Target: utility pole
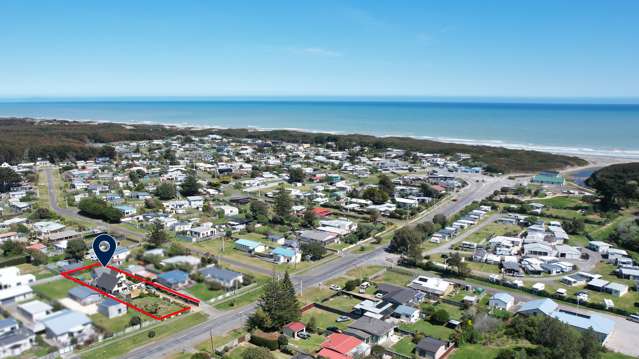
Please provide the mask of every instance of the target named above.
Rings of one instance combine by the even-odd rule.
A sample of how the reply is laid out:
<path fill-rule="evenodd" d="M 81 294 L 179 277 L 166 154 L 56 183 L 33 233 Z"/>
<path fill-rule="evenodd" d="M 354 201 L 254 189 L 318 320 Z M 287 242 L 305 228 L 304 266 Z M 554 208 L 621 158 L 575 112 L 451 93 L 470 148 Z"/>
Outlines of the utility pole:
<path fill-rule="evenodd" d="M 212 328 L 210 328 L 209 331 L 210 337 L 211 353 L 212 355 L 215 354 L 213 345 L 213 341 Z"/>

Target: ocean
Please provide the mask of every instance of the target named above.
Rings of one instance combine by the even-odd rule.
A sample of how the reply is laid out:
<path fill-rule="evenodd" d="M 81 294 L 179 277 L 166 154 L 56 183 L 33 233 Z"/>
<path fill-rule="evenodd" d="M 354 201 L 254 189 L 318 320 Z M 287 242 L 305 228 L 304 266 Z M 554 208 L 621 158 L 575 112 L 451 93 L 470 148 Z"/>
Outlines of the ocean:
<path fill-rule="evenodd" d="M 598 155 L 608 155 L 639 158 L 639 104 L 591 104 L 452 102 L 398 101 L 315 101 L 297 100 L 285 101 L 271 100 L 267 101 L 247 100 L 137 101 L 84 101 L 0 102 L 0 117 L 16 116 L 81 120 L 168 124 L 184 126 L 271 129 L 291 129 L 340 133 L 358 133 L 382 136 L 406 136 L 452 142 L 535 149 L 553 152 Z"/>

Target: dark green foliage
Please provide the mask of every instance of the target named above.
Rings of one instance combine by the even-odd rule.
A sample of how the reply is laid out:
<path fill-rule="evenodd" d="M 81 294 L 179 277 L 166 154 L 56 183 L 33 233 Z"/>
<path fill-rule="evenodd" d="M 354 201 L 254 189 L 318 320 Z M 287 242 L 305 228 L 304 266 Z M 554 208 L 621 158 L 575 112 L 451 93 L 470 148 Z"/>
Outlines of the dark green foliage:
<path fill-rule="evenodd" d="M 174 199 L 176 196 L 176 187 L 174 183 L 170 182 L 162 182 L 156 187 L 155 194 L 160 200 L 167 200 Z"/>
<path fill-rule="evenodd" d="M 197 180 L 196 174 L 194 173 L 189 173 L 182 184 L 180 185 L 181 189 L 180 193 L 184 196 L 193 196 L 198 194 L 199 193 L 200 185 Z"/>
<path fill-rule="evenodd" d="M 82 214 L 92 218 L 102 219 L 103 220 L 110 223 L 119 223 L 122 217 L 122 213 L 118 210 L 109 205 L 108 203 L 103 200 L 96 197 L 89 197 L 81 200 L 78 206 Z"/>
<path fill-rule="evenodd" d="M 315 242 L 311 242 L 309 243 L 302 243 L 301 246 L 302 255 L 305 257 L 310 255 L 311 260 L 318 260 L 324 257 L 326 253 L 326 248 L 322 244 Z"/>
<path fill-rule="evenodd" d="M 434 189 L 430 184 L 426 183 L 422 183 L 420 186 L 420 190 L 424 196 L 435 198 L 439 197 L 439 192 Z"/>
<path fill-rule="evenodd" d="M 19 185 L 22 179 L 21 176 L 14 171 L 10 168 L 0 167 L 0 193 L 4 193 L 9 191 L 13 187 Z M 2 162 L 1 158 L 0 162 Z"/>
<path fill-rule="evenodd" d="M 392 181 L 387 175 L 383 174 L 379 176 L 378 181 L 378 185 L 379 189 L 386 193 L 390 198 L 393 195 L 395 186 L 394 185 Z"/>
<path fill-rule="evenodd" d="M 446 226 L 448 221 L 447 220 L 446 216 L 442 214 L 436 214 L 433 218 L 432 222 L 435 224 L 439 225 L 440 227 L 444 227 Z"/>
<path fill-rule="evenodd" d="M 304 214 L 303 220 L 303 224 L 304 226 L 314 228 L 318 223 L 316 214 L 311 209 L 307 209 Z"/>
<path fill-rule="evenodd" d="M 2 251 L 2 255 L 6 257 L 10 257 L 20 255 L 24 253 L 25 249 L 25 244 L 21 242 L 9 240 L 8 240 L 4 242 L 3 242 L 0 248 Z"/>
<path fill-rule="evenodd" d="M 269 208 L 267 204 L 265 202 L 257 200 L 252 200 L 250 203 L 250 213 L 253 219 L 264 218 L 268 219 L 269 212 Z"/>
<path fill-rule="evenodd" d="M 31 264 L 35 266 L 44 265 L 48 263 L 48 259 L 47 255 L 37 250 L 32 250 L 28 252 L 31 256 Z"/>
<path fill-rule="evenodd" d="M 602 204 L 605 210 L 616 207 L 627 207 L 631 201 L 639 199 L 639 162 L 633 163 L 615 164 L 602 168 L 595 172 L 586 180 L 586 184 L 596 189 L 598 193 L 602 198 Z"/>
<path fill-rule="evenodd" d="M 242 359 L 275 359 L 275 358 L 272 353 L 268 350 L 264 348 L 259 347 L 257 348 L 247 348 L 242 354 Z M 274 350 L 278 348 L 277 347 L 273 349 L 270 350 Z M 253 340 L 251 337 L 251 341 Z"/>
<path fill-rule="evenodd" d="M 292 200 L 288 191 L 284 187 L 280 187 L 275 197 L 275 212 L 278 217 L 284 219 L 290 216 L 292 205 Z"/>
<path fill-rule="evenodd" d="M 639 220 L 635 220 L 619 224 L 615 229 L 609 236 L 608 240 L 616 244 L 620 247 L 626 249 L 634 251 L 639 251 Z"/>
<path fill-rule="evenodd" d="M 297 299 L 293 285 L 287 271 L 282 279 L 273 278 L 265 284 L 264 291 L 258 302 L 258 310 L 251 316 L 247 322 L 247 327 L 250 329 L 258 328 L 267 331 L 273 331 L 278 330 L 284 325 L 290 322 L 299 320 L 301 316 L 300 304 Z"/>
<path fill-rule="evenodd" d="M 67 247 L 65 250 L 65 254 L 67 258 L 73 259 L 77 261 L 81 261 L 86 254 L 88 248 L 85 242 L 81 239 L 68 240 Z"/>
<path fill-rule="evenodd" d="M 278 344 L 278 345 L 280 348 L 285 346 L 288 345 L 288 338 L 284 335 L 280 335 L 277 340 Z"/>
<path fill-rule="evenodd" d="M 303 182 L 305 177 L 303 170 L 300 168 L 291 168 L 289 172 L 289 182 L 293 183 L 296 182 L 302 183 Z"/>
<path fill-rule="evenodd" d="M 191 355 L 190 359 L 209 359 L 212 357 L 206 352 L 198 352 Z"/>
<path fill-rule="evenodd" d="M 403 227 L 396 231 L 388 247 L 391 252 L 399 253 L 407 255 L 411 249 L 418 248 L 420 247 L 423 239 L 422 235 L 417 231 L 413 228 Z"/>
<path fill-rule="evenodd" d="M 363 191 L 362 198 L 372 201 L 375 204 L 382 204 L 388 201 L 389 199 L 389 195 L 385 192 L 378 188 L 370 187 Z"/>
<path fill-rule="evenodd" d="M 52 212 L 47 208 L 37 208 L 32 214 L 30 217 L 31 220 L 39 220 L 50 219 L 55 218 L 55 214 Z"/>
<path fill-rule="evenodd" d="M 562 225 L 565 231 L 569 234 L 580 234 L 584 232 L 585 226 L 584 219 L 580 218 L 575 218 L 570 220 L 562 222 Z"/>
<path fill-rule="evenodd" d="M 167 234 L 162 223 L 156 221 L 153 224 L 150 231 L 147 236 L 147 240 L 152 246 L 156 247 L 160 247 L 169 241 L 168 235 Z"/>
<path fill-rule="evenodd" d="M 447 323 L 448 322 L 450 318 L 450 314 L 444 309 L 438 309 L 432 314 L 431 319 L 431 321 L 436 324 L 442 325 Z"/>

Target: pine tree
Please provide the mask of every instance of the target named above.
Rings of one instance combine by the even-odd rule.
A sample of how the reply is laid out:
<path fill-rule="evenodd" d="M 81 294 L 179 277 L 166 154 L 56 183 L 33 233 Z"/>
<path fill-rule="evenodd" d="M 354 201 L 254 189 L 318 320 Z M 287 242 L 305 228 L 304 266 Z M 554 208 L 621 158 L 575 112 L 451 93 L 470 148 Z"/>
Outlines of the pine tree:
<path fill-rule="evenodd" d="M 284 187 L 280 187 L 275 199 L 275 211 L 278 216 L 283 219 L 289 216 L 291 211 L 292 205 L 292 201 L 288 192 Z"/>

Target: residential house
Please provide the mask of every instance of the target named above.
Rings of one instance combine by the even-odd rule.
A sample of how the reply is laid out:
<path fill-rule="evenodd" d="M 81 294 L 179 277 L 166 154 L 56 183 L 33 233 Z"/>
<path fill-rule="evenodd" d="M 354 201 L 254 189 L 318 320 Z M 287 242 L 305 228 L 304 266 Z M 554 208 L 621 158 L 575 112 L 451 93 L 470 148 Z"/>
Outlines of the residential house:
<path fill-rule="evenodd" d="M 102 314 L 109 319 L 119 317 L 127 314 L 127 306 L 117 301 L 110 298 L 107 298 L 99 304 L 97 309 L 98 313 Z"/>
<path fill-rule="evenodd" d="M 207 281 L 212 281 L 217 283 L 226 288 L 236 288 L 240 286 L 243 282 L 243 274 L 241 273 L 222 268 L 213 266 L 200 269 L 199 272 Z"/>
<path fill-rule="evenodd" d="M 415 353 L 418 358 L 433 359 L 438 359 L 442 358 L 446 356 L 451 352 L 454 347 L 453 343 L 448 341 L 444 341 L 427 336 L 423 338 L 419 341 L 415 347 Z"/>
<path fill-rule="evenodd" d="M 157 276 L 157 282 L 168 287 L 172 289 L 179 289 L 185 287 L 189 282 L 189 274 L 181 270 L 176 269 L 166 272 L 162 273 Z"/>
<path fill-rule="evenodd" d="M 370 346 L 365 343 L 361 340 L 352 336 L 340 333 L 331 333 L 321 345 L 321 348 L 317 355 L 322 358 L 332 359 L 361 358 L 368 356 L 370 353 Z"/>
<path fill-rule="evenodd" d="M 213 206 L 213 209 L 217 211 L 221 211 L 223 212 L 225 217 L 233 216 L 237 216 L 239 214 L 239 210 L 237 207 L 226 205 L 216 205 L 218 206 Z"/>
<path fill-rule="evenodd" d="M 306 332 L 306 328 L 304 324 L 300 322 L 293 322 L 286 324 L 282 329 L 282 333 L 287 336 L 295 339 L 299 338 L 298 335 L 300 333 L 304 333 Z"/>
<path fill-rule="evenodd" d="M 410 282 L 409 287 L 423 292 L 429 297 L 434 298 L 438 298 L 445 295 L 449 294 L 453 289 L 453 284 L 440 278 L 434 277 L 419 276 Z"/>
<path fill-rule="evenodd" d="M 391 303 L 396 306 L 404 305 L 407 306 L 417 305 L 421 303 L 424 299 L 424 294 L 417 290 L 410 288 L 402 287 L 390 284 L 380 283 L 377 287 L 377 293 L 382 294 L 382 299 L 387 302 Z"/>
<path fill-rule="evenodd" d="M 324 231 L 314 230 L 305 230 L 300 232 L 299 237 L 300 241 L 308 243 L 313 242 L 321 244 L 324 246 L 335 243 L 339 243 L 339 237 L 337 234 Z"/>
<path fill-rule="evenodd" d="M 414 323 L 419 319 L 421 312 L 418 308 L 413 307 L 404 305 L 400 305 L 392 312 L 392 317 L 396 318 L 403 322 Z"/>
<path fill-rule="evenodd" d="M 85 314 L 67 309 L 53 313 L 42 321 L 45 328 L 47 337 L 61 347 L 67 347 L 73 345 L 74 342 L 79 343 L 84 343 L 93 336 L 95 332 L 90 320 Z"/>
<path fill-rule="evenodd" d="M 366 316 L 364 316 L 351 323 L 343 333 L 356 337 L 370 345 L 383 344 L 390 340 L 394 332 L 395 325 L 381 320 Z"/>
<path fill-rule="evenodd" d="M 507 293 L 501 292 L 494 294 L 489 300 L 489 307 L 496 309 L 504 310 L 508 311 L 515 304 L 515 300 L 513 296 Z"/>
<path fill-rule="evenodd" d="M 78 286 L 71 288 L 68 292 L 68 297 L 80 304 L 86 306 L 100 302 L 102 299 L 101 295 L 93 289 L 83 286 Z"/>
<path fill-rule="evenodd" d="M 551 299 L 546 298 L 544 299 L 535 300 L 523 303 L 516 313 L 528 316 L 544 315 L 549 316 L 558 309 L 558 305 Z"/>
<path fill-rule="evenodd" d="M 293 248 L 289 247 L 279 247 L 274 249 L 271 253 L 273 257 L 274 262 L 279 263 L 297 263 L 301 262 L 301 252 Z"/>
<path fill-rule="evenodd" d="M 14 318 L 0 319 L 0 358 L 18 357 L 24 352 L 32 348 L 36 341 L 35 334 L 30 330 L 20 326 Z"/>
<path fill-rule="evenodd" d="M 246 239 L 239 239 L 234 242 L 235 249 L 245 252 L 250 253 L 262 253 L 266 251 L 266 246 L 260 242 L 255 241 Z"/>

